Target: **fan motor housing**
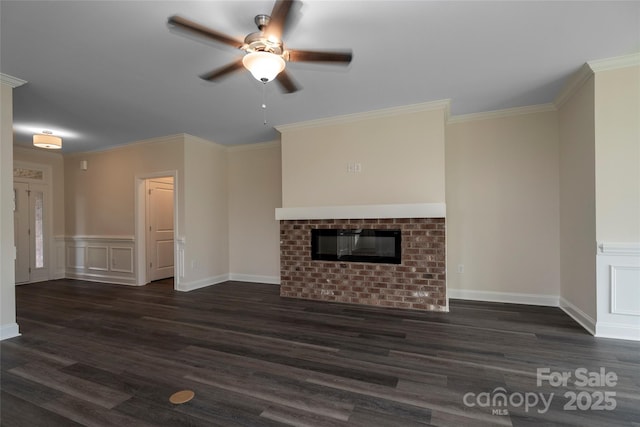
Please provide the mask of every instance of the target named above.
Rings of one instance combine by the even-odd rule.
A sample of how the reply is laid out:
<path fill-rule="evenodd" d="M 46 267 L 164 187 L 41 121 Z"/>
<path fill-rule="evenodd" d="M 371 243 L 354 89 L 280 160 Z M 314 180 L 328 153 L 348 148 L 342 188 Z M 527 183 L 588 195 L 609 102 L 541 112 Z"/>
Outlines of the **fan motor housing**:
<path fill-rule="evenodd" d="M 277 41 L 275 42 L 268 39 L 264 32 L 260 31 L 261 32 L 255 32 L 247 35 L 244 41 L 245 45 L 243 48 L 246 52 L 252 52 L 263 51 L 273 53 L 281 56 L 284 51 L 282 41 Z"/>

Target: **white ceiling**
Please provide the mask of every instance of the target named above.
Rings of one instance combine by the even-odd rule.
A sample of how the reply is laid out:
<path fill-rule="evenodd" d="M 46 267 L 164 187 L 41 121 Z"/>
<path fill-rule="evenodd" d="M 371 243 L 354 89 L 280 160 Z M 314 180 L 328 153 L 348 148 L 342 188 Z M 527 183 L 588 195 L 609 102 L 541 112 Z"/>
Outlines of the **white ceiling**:
<path fill-rule="evenodd" d="M 286 67 L 303 90 L 293 94 L 283 94 L 274 82 L 264 86 L 245 72 L 232 75 L 217 83 L 206 83 L 196 76 L 241 57 L 241 51 L 177 34 L 166 27 L 167 16 L 178 14 L 240 39 L 256 29 L 252 19 L 258 13 L 270 13 L 274 1 L 0 1 L 0 72 L 29 82 L 14 90 L 14 133 L 17 144 L 30 145 L 31 134 L 46 129 L 64 136 L 64 152 L 87 151 L 183 132 L 223 144 L 239 144 L 273 140 L 278 135 L 273 126 L 326 117 L 451 98 L 451 113 L 456 115 L 551 102 L 569 76 L 587 61 L 629 54 L 640 51 L 640 1 L 505 2 L 365 1 L 303 1 L 299 22 L 284 36 L 288 47 L 296 49 L 329 50 L 353 49 L 354 59 L 349 67 L 292 63 Z M 263 124 L 263 88 L 266 96 L 268 126 Z"/>

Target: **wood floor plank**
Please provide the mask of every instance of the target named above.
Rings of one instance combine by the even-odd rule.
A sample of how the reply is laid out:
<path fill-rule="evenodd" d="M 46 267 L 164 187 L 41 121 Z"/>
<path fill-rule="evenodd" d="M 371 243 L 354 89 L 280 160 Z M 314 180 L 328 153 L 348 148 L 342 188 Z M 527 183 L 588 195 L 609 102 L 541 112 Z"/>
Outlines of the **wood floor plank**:
<path fill-rule="evenodd" d="M 22 335 L 0 343 L 1 426 L 77 425 L 106 426 L 346 426 L 520 426 L 543 425 L 640 427 L 640 343 L 592 337 L 558 308 L 451 300 L 449 313 L 422 312 L 280 298 L 278 286 L 252 283 L 230 282 L 189 292 L 176 292 L 170 279 L 139 287 L 122 286 L 63 279 L 16 287 L 17 319 Z M 465 403 L 464 398 L 503 389 L 508 393 L 540 393 L 556 395 L 547 412 L 541 413 L 510 405 L 507 412 Z M 617 385 L 580 387 L 570 381 L 566 386 L 537 385 L 537 368 L 573 372 L 580 367 L 596 373 L 601 368 L 618 374 Z M 595 396 L 602 391 L 615 392 L 616 408 L 610 411 L 566 410 L 564 392 L 585 393 Z M 180 406 L 168 402 L 169 395 L 180 389 L 193 389 L 196 398 Z"/>
<path fill-rule="evenodd" d="M 94 382 L 83 380 L 65 373 L 58 369 L 52 368 L 37 362 L 32 362 L 20 367 L 17 367 L 9 370 L 10 373 L 41 384 L 78 398 L 108 409 L 130 398 L 131 395 L 119 392 L 103 386 Z"/>
<path fill-rule="evenodd" d="M 6 427 L 45 426 L 50 427 L 68 427 L 81 426 L 81 424 L 75 422 L 66 417 L 57 414 L 39 406 L 8 393 L 3 390 L 0 394 L 0 408 L 2 408 L 2 413 L 0 418 L 1 426 Z"/>

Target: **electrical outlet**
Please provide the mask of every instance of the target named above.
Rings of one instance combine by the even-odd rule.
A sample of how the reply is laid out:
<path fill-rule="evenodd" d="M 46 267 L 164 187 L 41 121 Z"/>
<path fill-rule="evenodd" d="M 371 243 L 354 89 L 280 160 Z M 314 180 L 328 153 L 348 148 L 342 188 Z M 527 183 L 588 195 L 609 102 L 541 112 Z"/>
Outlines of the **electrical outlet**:
<path fill-rule="evenodd" d="M 460 274 L 464 273 L 464 265 L 462 264 L 458 264 L 457 268 L 457 272 Z"/>

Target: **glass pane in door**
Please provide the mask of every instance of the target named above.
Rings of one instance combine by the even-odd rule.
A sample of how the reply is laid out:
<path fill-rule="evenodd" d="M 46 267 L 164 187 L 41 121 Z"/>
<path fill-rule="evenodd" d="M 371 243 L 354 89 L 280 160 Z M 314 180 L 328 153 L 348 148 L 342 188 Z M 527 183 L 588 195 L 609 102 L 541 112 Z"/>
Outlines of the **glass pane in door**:
<path fill-rule="evenodd" d="M 38 191 L 34 192 L 35 198 L 34 202 L 35 234 L 35 268 L 44 268 L 44 229 L 43 224 L 44 220 L 43 209 L 43 203 L 44 197 L 43 192 Z"/>

